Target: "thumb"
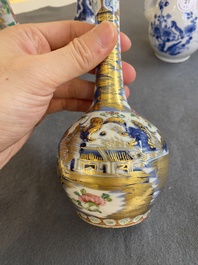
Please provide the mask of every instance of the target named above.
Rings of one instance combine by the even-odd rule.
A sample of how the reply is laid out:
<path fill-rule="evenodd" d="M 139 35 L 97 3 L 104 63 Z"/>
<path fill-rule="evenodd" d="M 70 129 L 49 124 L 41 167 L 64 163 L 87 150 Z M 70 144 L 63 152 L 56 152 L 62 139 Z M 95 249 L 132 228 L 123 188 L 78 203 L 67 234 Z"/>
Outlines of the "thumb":
<path fill-rule="evenodd" d="M 113 24 L 109 22 L 104 22 L 89 31 L 85 34 L 78 38 L 76 38 L 72 41 L 66 46 L 62 48 L 47 54 L 39 55 L 40 60 L 35 60 L 37 72 L 41 75 L 42 80 L 47 78 L 49 85 L 52 81 L 53 86 L 56 87 L 67 81 L 68 81 L 89 71 L 95 67 L 108 56 L 116 44 L 118 35 L 117 30 Z"/>

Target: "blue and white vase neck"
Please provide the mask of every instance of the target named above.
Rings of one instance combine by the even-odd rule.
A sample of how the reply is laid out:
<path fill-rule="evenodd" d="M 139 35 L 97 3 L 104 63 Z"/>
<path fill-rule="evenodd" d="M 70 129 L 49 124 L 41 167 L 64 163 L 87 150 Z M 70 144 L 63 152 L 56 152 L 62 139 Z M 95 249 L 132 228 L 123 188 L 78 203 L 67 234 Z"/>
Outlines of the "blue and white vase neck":
<path fill-rule="evenodd" d="M 74 19 L 75 20 L 82 21 L 92 24 L 96 23 L 95 22 L 95 18 L 92 8 L 91 0 L 77 0 L 77 10 L 76 15 Z"/>
<path fill-rule="evenodd" d="M 167 62 L 173 63 L 177 63 L 182 62 L 190 58 L 190 57 L 198 48 L 198 4 L 197 0 L 156 0 L 145 0 L 145 16 L 149 22 L 149 31 L 148 29 L 149 39 L 150 43 L 155 52 L 155 55 L 160 59 Z"/>

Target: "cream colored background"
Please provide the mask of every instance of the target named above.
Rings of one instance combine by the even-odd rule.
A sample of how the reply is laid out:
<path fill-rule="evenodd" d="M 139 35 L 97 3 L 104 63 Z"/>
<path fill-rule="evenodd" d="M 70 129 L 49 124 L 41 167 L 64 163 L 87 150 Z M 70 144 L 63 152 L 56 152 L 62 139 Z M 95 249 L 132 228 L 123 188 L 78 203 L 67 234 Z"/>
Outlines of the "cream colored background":
<path fill-rule="evenodd" d="M 12 6 L 14 13 L 17 14 L 34 10 L 47 6 L 51 6 L 55 7 L 68 5 L 77 1 L 73 0 L 10 0 L 10 2 Z"/>

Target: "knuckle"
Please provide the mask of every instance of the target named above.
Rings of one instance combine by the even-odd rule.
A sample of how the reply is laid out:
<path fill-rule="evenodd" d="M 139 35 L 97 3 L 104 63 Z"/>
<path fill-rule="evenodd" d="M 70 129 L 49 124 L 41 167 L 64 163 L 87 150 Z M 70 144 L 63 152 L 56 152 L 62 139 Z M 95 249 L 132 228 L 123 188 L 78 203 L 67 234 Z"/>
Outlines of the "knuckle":
<path fill-rule="evenodd" d="M 75 56 L 75 60 L 76 60 L 81 70 L 85 70 L 89 68 L 91 65 L 91 64 L 93 57 L 90 49 L 84 40 L 80 38 L 77 38 L 72 41 Z"/>

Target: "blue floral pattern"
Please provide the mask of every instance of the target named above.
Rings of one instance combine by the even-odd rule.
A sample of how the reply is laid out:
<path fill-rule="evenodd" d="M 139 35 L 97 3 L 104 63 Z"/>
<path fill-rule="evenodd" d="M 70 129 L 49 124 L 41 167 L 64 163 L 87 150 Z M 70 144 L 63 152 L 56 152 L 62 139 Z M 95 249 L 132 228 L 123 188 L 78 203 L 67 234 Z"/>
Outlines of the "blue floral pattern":
<path fill-rule="evenodd" d="M 90 23 L 94 23 L 95 21 L 94 12 L 93 12 L 91 0 L 78 0 L 77 3 L 77 13 L 74 19 L 76 20 L 85 21 Z"/>
<path fill-rule="evenodd" d="M 172 16 L 169 14 L 164 15 L 164 11 L 169 4 L 169 1 L 161 0 L 159 2 L 159 6 L 160 14 L 158 15 L 155 14 L 153 23 L 151 21 L 151 35 L 155 40 L 155 48 L 159 51 L 170 55 L 175 56 L 180 54 L 187 49 L 189 44 L 193 41 L 193 35 L 197 29 L 197 16 L 194 16 L 193 11 L 184 13 L 188 25 L 183 28 L 180 28 L 175 20 L 172 20 Z"/>

